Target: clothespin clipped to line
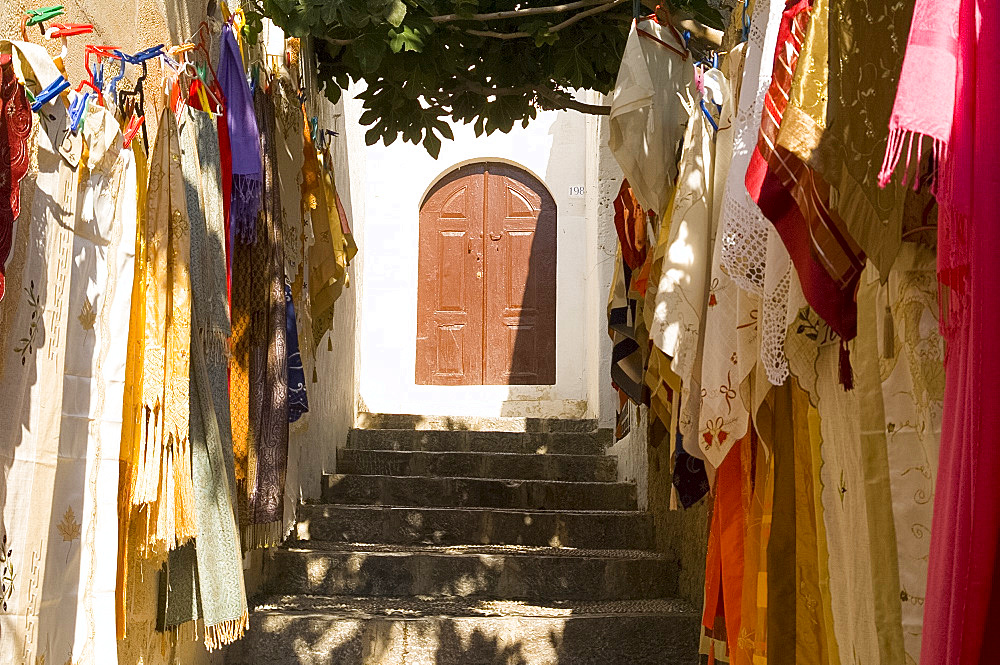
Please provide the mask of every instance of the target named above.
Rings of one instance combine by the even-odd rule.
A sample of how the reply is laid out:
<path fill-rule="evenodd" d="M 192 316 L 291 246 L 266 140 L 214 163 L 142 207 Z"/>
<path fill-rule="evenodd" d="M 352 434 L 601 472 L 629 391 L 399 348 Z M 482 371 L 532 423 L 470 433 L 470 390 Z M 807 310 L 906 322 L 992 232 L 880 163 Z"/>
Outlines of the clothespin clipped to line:
<path fill-rule="evenodd" d="M 741 42 L 746 42 L 749 38 L 751 23 L 751 19 L 749 11 L 749 0 L 743 0 L 742 19 L 742 25 Z"/>
<path fill-rule="evenodd" d="M 314 143 L 317 141 L 318 123 L 318 119 L 316 116 L 312 116 L 309 121 L 310 125 L 310 133 L 311 139 Z"/>
<path fill-rule="evenodd" d="M 67 37 L 90 33 L 94 30 L 93 25 L 89 24 L 68 24 L 52 23 L 44 33 L 46 39 L 60 38 L 61 42 L 61 50 L 59 58 L 65 62 L 68 52 L 68 46 Z"/>
<path fill-rule="evenodd" d="M 142 126 L 144 121 L 144 115 L 137 115 L 133 110 L 133 115 L 131 117 L 123 135 L 123 147 L 126 149 L 130 148 L 134 138 Z"/>
<path fill-rule="evenodd" d="M 58 96 L 63 91 L 70 87 L 69 81 L 62 75 L 60 76 L 43 89 L 35 98 L 31 105 L 32 111 L 37 112 L 45 105 Z"/>
<path fill-rule="evenodd" d="M 48 21 L 64 13 L 64 9 L 62 5 L 57 5 L 28 10 L 23 16 L 21 24 L 21 33 L 24 41 L 28 41 L 26 27 L 32 25 L 39 25 L 40 32 L 44 35 L 46 30 L 45 29 L 44 22 Z"/>
<path fill-rule="evenodd" d="M 89 91 L 76 96 L 76 98 L 71 101 L 69 109 L 70 123 L 70 128 L 72 132 L 77 133 L 83 121 L 89 102 L 91 94 Z"/>

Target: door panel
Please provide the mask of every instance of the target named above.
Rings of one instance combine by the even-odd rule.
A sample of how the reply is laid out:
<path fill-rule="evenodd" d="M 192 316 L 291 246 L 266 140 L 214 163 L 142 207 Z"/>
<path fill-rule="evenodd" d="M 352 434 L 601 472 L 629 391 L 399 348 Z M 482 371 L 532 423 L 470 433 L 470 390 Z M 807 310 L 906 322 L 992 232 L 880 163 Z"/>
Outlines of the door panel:
<path fill-rule="evenodd" d="M 460 168 L 437 183 L 426 198 L 420 214 L 420 240 L 416 382 L 423 384 L 555 384 L 556 205 L 543 184 L 519 168 L 501 164 L 476 164 Z"/>
<path fill-rule="evenodd" d="M 486 265 L 487 293 L 484 331 L 486 342 L 484 381 L 489 384 L 542 385 L 555 383 L 556 214 L 554 202 L 543 185 L 525 172 L 507 165 L 491 164 L 488 168 L 486 218 Z"/>
<path fill-rule="evenodd" d="M 483 317 L 482 240 L 485 169 L 480 164 L 478 169 L 462 169 L 437 184 L 421 210 L 419 235 L 416 382 L 424 384 L 461 385 L 482 384 L 482 327 Z"/>

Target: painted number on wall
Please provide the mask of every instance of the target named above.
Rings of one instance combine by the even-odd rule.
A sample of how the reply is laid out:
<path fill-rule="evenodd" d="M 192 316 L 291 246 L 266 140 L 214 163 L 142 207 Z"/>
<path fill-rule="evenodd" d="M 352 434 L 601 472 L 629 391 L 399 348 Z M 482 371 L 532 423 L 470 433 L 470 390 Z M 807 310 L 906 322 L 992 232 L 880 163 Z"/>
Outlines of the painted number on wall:
<path fill-rule="evenodd" d="M 585 186 L 581 185 L 576 185 L 574 186 L 569 186 L 569 197 L 584 197 L 585 193 Z"/>

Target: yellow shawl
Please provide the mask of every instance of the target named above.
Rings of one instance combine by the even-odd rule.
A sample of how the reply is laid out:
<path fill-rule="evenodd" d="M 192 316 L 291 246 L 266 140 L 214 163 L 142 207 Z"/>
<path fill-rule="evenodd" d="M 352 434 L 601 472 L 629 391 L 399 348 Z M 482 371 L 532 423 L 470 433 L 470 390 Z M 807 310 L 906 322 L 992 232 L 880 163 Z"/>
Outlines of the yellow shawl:
<path fill-rule="evenodd" d="M 189 442 L 189 386 L 191 301 L 189 268 L 190 240 L 176 123 L 173 113 L 164 107 L 150 161 L 147 190 L 139 195 L 141 215 L 137 236 L 136 265 L 127 357 L 119 498 L 120 537 L 117 610 L 119 637 L 123 637 L 128 558 L 137 553 L 144 558 L 164 553 L 196 536 Z M 137 157 L 141 183 L 144 163 L 139 153 Z"/>

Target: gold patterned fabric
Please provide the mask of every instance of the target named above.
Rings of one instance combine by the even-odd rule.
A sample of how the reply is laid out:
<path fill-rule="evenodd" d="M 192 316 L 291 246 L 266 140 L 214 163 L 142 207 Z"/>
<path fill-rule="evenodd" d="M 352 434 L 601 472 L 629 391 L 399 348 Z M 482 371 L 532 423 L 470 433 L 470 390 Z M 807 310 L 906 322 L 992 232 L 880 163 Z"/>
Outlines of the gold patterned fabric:
<path fill-rule="evenodd" d="M 777 138 L 777 145 L 791 152 L 803 162 L 810 163 L 813 152 L 819 144 L 826 128 L 829 87 L 828 57 L 829 53 L 829 0 L 814 0 L 809 16 L 808 28 L 799 53 L 791 88 Z"/>
<path fill-rule="evenodd" d="M 901 183 L 890 183 L 882 190 L 877 182 L 888 142 L 888 127 L 914 5 L 913 0 L 903 0 L 892 4 L 868 2 L 864 0 L 830 0 L 829 25 L 829 97 L 826 127 L 812 160 L 822 176 L 838 193 L 830 199 L 834 209 L 846 223 L 848 231 L 882 275 L 887 276 L 901 244 L 902 207 L 905 190 Z"/>
<path fill-rule="evenodd" d="M 150 158 L 142 247 L 144 263 L 136 278 L 144 281 L 139 288 L 145 295 L 140 318 L 144 318 L 144 334 L 140 373 L 142 389 L 137 440 L 127 442 L 133 450 L 126 464 L 131 471 L 127 490 L 128 506 L 122 506 L 139 525 L 138 542 L 129 544 L 145 556 L 162 553 L 182 544 L 196 535 L 189 443 L 189 384 L 191 324 L 190 261 L 190 227 L 187 214 L 176 121 L 172 112 L 165 108 L 161 115 L 155 145 Z M 140 381 L 140 374 L 129 375 L 132 381 Z"/>

